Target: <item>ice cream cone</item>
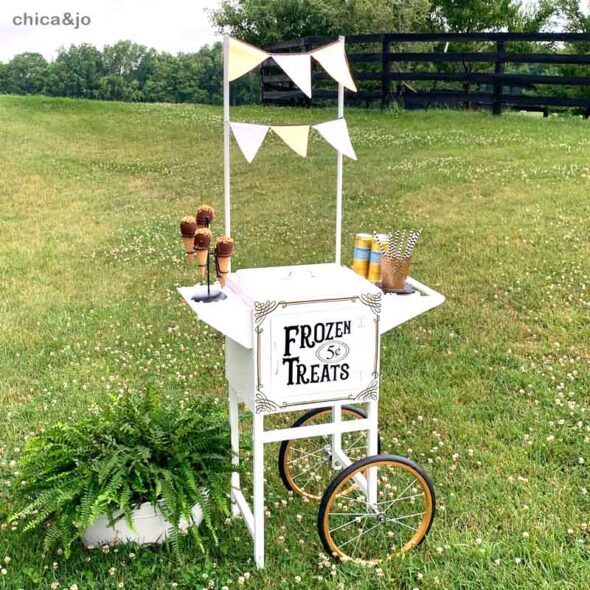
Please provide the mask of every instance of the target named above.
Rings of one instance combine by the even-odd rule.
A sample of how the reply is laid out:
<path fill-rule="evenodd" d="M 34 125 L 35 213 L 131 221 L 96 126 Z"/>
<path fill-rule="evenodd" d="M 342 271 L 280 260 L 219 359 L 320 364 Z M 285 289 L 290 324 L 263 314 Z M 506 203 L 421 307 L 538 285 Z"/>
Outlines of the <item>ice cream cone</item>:
<path fill-rule="evenodd" d="M 202 205 L 198 207 L 196 215 L 196 221 L 199 228 L 209 228 L 215 218 L 215 211 L 211 206 L 207 205 Z"/>
<path fill-rule="evenodd" d="M 204 228 L 199 228 L 195 234 L 194 243 L 194 248 L 196 252 L 199 271 L 201 278 L 205 276 L 207 265 L 207 261 L 211 237 L 211 230 Z"/>
<path fill-rule="evenodd" d="M 216 255 L 216 269 L 218 278 L 222 288 L 227 284 L 227 276 L 230 270 L 231 260 L 231 256 L 233 255 L 234 247 L 234 243 L 232 238 L 228 236 L 223 236 L 217 239 L 215 251 Z"/>
<path fill-rule="evenodd" d="M 197 228 L 196 218 L 190 216 L 182 217 L 180 224 L 180 230 L 183 240 L 185 251 L 189 264 L 192 264 L 194 255 L 194 239 Z"/>

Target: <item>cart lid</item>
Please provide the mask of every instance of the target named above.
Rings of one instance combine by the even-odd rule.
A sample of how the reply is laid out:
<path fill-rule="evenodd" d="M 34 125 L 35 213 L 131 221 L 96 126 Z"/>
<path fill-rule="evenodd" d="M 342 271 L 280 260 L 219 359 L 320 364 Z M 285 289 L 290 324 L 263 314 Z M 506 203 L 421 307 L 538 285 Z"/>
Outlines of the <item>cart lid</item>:
<path fill-rule="evenodd" d="M 376 286 L 350 269 L 333 263 L 320 264 L 244 269 L 230 275 L 228 285 L 230 289 L 241 296 L 247 303 L 251 304 L 256 301 L 278 300 L 282 301 L 313 300 L 342 297 L 347 297 L 367 293 L 378 293 L 382 292 Z"/>

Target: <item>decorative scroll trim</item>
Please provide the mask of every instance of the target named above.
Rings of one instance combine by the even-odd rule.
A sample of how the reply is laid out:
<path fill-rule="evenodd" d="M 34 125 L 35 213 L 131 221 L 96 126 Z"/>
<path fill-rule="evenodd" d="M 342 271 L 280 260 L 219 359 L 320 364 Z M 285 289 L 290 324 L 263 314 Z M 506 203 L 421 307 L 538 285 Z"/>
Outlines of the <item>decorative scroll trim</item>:
<path fill-rule="evenodd" d="M 269 399 L 267 397 L 260 389 L 258 389 L 255 397 L 256 407 L 256 413 L 258 414 L 266 412 L 270 412 L 279 409 L 279 407 L 276 403 Z"/>
<path fill-rule="evenodd" d="M 361 303 L 368 306 L 374 314 L 378 316 L 381 312 L 381 293 L 368 293 L 360 295 L 360 299 Z"/>
<path fill-rule="evenodd" d="M 264 302 L 255 302 L 255 323 L 258 325 L 263 322 L 267 315 L 273 312 L 282 302 L 270 301 Z"/>
<path fill-rule="evenodd" d="M 349 399 L 353 399 L 357 401 L 376 401 L 378 398 L 378 379 L 374 379 L 368 386 L 368 387 L 356 395 L 356 397 L 352 395 L 349 396 Z"/>

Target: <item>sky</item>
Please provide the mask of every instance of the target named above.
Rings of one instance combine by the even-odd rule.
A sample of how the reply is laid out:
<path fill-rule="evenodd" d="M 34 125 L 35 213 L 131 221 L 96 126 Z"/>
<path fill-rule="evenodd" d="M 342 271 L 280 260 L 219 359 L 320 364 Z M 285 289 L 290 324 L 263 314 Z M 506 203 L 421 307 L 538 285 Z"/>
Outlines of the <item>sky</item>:
<path fill-rule="evenodd" d="M 53 59 L 61 46 L 68 47 L 72 44 L 90 43 L 99 48 L 120 40 L 127 40 L 172 53 L 197 51 L 201 46 L 217 41 L 217 35 L 209 23 L 205 9 L 218 7 L 218 0 L 0 0 L 0 61 L 9 61 L 14 55 L 25 52 L 38 52 L 48 59 Z M 13 19 L 21 17 L 26 13 L 31 16 L 63 16 L 68 11 L 75 20 L 77 12 L 80 18 L 85 16 L 90 18 L 90 24 L 85 26 L 80 24 L 78 29 L 68 25 L 42 26 L 16 26 Z"/>
<path fill-rule="evenodd" d="M 37 52 L 52 60 L 61 46 L 68 47 L 72 44 L 90 43 L 101 49 L 105 45 L 114 43 L 120 40 L 128 40 L 174 54 L 180 52 L 194 52 L 204 45 L 214 42 L 218 37 L 209 23 L 205 10 L 216 7 L 220 0 L 0 0 L 0 61 L 8 62 L 14 55 L 25 52 Z M 24 26 L 15 24 L 14 19 L 22 18 L 26 12 L 29 16 L 62 16 L 69 12 L 75 18 L 89 17 L 89 25 L 80 24 L 78 29 L 64 24 L 53 26 Z M 579 0 L 586 13 L 590 10 L 590 0 Z M 525 0 L 530 4 L 536 0 Z"/>

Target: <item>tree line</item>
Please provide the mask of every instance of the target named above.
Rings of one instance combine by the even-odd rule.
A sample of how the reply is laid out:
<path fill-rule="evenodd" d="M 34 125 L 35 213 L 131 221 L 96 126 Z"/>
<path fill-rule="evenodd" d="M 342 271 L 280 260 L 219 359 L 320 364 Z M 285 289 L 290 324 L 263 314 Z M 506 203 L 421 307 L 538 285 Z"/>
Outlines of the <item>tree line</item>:
<path fill-rule="evenodd" d="M 385 32 L 470 32 L 489 31 L 534 32 L 559 29 L 574 32 L 590 32 L 590 17 L 582 12 L 578 0 L 539 0 L 535 3 L 524 3 L 520 0 L 349 0 L 265 0 L 221 0 L 218 8 L 209 12 L 210 21 L 220 32 L 223 28 L 239 39 L 261 46 L 280 40 L 305 36 L 327 36 Z M 0 62 L 0 93 L 25 94 L 41 94 L 79 98 L 129 101 L 222 104 L 222 51 L 220 43 L 205 46 L 194 53 L 168 54 L 128 41 L 121 41 L 101 50 L 87 43 L 60 49 L 56 58 L 50 63 L 39 53 L 22 53 L 7 63 Z M 232 87 L 232 101 L 236 104 L 257 102 L 259 98 L 259 78 L 255 72 L 239 79 Z M 588 52 L 590 47 L 578 44 L 574 50 Z M 543 50 L 564 50 L 559 46 Z"/>
<path fill-rule="evenodd" d="M 90 44 L 73 45 L 69 48 L 60 49 L 54 61 L 48 62 L 40 53 L 24 53 L 16 56 L 6 64 L 0 63 L 0 93 L 21 94 L 40 94 L 76 98 L 128 101 L 221 104 L 223 72 L 221 44 L 207 45 L 195 53 L 183 53 L 176 55 L 157 51 L 129 41 L 121 41 L 105 48 L 101 51 Z M 241 79 L 233 86 L 232 99 L 236 104 L 256 102 L 259 97 L 258 77 L 251 75 Z"/>

